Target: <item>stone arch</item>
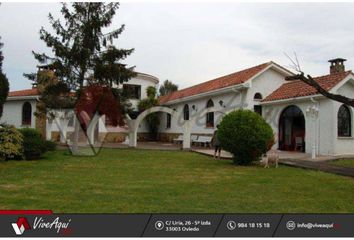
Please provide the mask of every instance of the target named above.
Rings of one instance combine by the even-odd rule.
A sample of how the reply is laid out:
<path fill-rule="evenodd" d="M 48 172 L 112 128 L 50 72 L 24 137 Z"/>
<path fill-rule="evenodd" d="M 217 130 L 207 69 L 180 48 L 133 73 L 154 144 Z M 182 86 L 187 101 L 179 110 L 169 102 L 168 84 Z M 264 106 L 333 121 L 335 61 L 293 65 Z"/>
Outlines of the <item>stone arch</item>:
<path fill-rule="evenodd" d="M 129 146 L 132 147 L 136 147 L 137 145 L 137 134 L 139 126 L 143 120 L 146 116 L 152 113 L 159 112 L 163 112 L 171 114 L 172 118 L 177 112 L 176 111 L 170 108 L 161 106 L 157 106 L 148 109 L 139 114 L 137 118 L 135 119 L 127 119 L 127 123 L 129 127 L 130 131 L 129 132 Z M 184 135 L 186 134 L 184 133 L 183 133 Z"/>

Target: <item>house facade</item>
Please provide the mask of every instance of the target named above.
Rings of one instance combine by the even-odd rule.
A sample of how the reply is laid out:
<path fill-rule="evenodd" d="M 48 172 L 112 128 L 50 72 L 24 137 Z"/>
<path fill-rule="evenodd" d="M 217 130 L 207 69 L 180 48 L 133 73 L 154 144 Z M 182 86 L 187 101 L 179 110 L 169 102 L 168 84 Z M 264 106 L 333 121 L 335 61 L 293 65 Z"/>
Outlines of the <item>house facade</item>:
<path fill-rule="evenodd" d="M 257 66 L 175 92 L 160 99 L 161 104 L 176 110 L 181 113 L 172 119 L 168 114 L 162 114 L 161 119 L 164 124 L 160 125 L 161 138 L 169 141 L 177 135 L 183 133 L 183 121 L 188 120 L 193 115 L 197 115 L 193 123 L 191 134 L 211 135 L 224 114 L 230 111 L 242 108 L 252 110 L 259 113 L 271 126 L 275 134 L 276 143 L 272 148 L 287 151 L 300 151 L 316 155 L 339 155 L 354 154 L 353 122 L 353 108 L 327 98 L 317 93 L 315 89 L 298 80 L 290 82 L 285 81 L 285 77 L 293 75 L 293 73 L 273 62 L 269 62 Z M 345 71 L 344 59 L 334 59 L 330 61 L 330 74 L 314 78 L 321 86 L 332 93 L 340 94 L 350 98 L 354 98 L 354 74 L 350 71 Z M 198 115 L 202 109 L 206 109 L 214 106 L 215 112 Z"/>
<path fill-rule="evenodd" d="M 159 102 L 162 107 L 160 111 L 159 140 L 169 142 L 181 135 L 212 135 L 224 115 L 231 111 L 242 108 L 257 112 L 270 124 L 275 134 L 276 143 L 272 148 L 287 151 L 299 151 L 309 153 L 313 155 L 337 155 L 354 154 L 353 122 L 353 108 L 323 97 L 313 88 L 298 80 L 289 82 L 284 79 L 294 74 L 285 68 L 273 62 L 268 62 L 177 91 L 169 95 L 160 97 Z M 354 99 L 354 74 L 350 71 L 345 71 L 344 59 L 332 59 L 330 63 L 330 74 L 314 78 L 321 86 L 332 93 L 340 94 Z M 25 110 L 31 105 L 33 119 L 33 112 L 36 107 L 36 99 L 35 90 L 27 90 L 10 93 L 8 100 L 5 104 L 3 117 L 0 121 L 13 124 L 17 127 L 21 127 L 24 123 L 28 123 L 29 110 Z M 111 127 L 103 115 L 97 123 L 97 132 L 105 137 L 105 141 L 114 142 L 122 142 L 131 139 L 133 130 L 137 133 L 137 140 L 144 141 L 148 130 L 144 121 L 138 122 L 135 130 L 128 124 L 124 127 Z M 144 98 L 145 91 L 148 86 L 157 86 L 159 80 L 153 76 L 141 74 L 128 82 L 126 87 L 135 97 L 131 100 L 135 109 L 138 100 Z M 65 138 L 59 136 L 58 124 L 46 123 L 47 137 L 65 141 Z M 68 126 L 66 130 L 69 134 L 72 130 L 74 120 L 63 124 Z M 30 127 L 36 127 L 35 120 L 31 120 Z"/>

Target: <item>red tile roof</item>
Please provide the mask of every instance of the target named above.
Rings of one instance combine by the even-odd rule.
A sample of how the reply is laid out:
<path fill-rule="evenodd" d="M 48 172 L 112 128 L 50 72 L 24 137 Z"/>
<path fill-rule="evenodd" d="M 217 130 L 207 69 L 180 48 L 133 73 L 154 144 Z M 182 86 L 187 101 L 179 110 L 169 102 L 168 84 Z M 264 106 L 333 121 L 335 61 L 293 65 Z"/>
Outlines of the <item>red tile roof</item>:
<path fill-rule="evenodd" d="M 245 82 L 272 64 L 272 62 L 269 62 L 250 68 L 237 72 L 221 77 L 205 82 L 195 85 L 194 86 L 177 91 L 165 96 L 161 96 L 158 101 L 162 104 L 174 100 L 195 95 L 202 93 L 209 92 L 215 90 L 220 89 L 231 86 L 241 84 Z"/>
<path fill-rule="evenodd" d="M 285 83 L 264 99 L 262 102 L 266 102 L 287 99 L 301 97 L 309 96 L 313 95 L 318 94 L 317 90 L 311 86 L 299 80 L 295 80 L 287 83 Z M 322 76 L 313 78 L 326 90 L 329 91 L 351 73 L 351 70 L 346 72 L 329 75 Z"/>
<path fill-rule="evenodd" d="M 37 88 L 31 88 L 33 89 L 28 89 L 24 90 L 16 91 L 9 92 L 8 97 L 15 97 L 30 96 L 34 96 L 38 95 L 38 91 Z"/>

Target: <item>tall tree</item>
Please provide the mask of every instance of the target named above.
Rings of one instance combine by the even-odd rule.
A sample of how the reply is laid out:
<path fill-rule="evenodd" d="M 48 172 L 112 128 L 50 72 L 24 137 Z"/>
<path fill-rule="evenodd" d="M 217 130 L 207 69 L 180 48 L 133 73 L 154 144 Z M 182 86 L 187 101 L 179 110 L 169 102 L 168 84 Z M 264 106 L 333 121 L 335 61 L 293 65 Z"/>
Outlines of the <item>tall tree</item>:
<path fill-rule="evenodd" d="M 3 110 L 3 105 L 5 102 L 7 98 L 9 90 L 9 84 L 8 80 L 6 76 L 2 71 L 2 66 L 4 57 L 3 56 L 1 48 L 2 48 L 3 44 L 3 43 L 0 42 L 0 117 L 2 116 Z M 1 36 L 0 39 L 1 41 Z"/>
<path fill-rule="evenodd" d="M 171 81 L 167 80 L 166 79 L 160 87 L 159 90 L 160 96 L 168 95 L 169 94 L 173 92 L 178 90 L 178 85 L 175 84 Z"/>
<path fill-rule="evenodd" d="M 40 31 L 40 37 L 52 51 L 52 56 L 42 53 L 33 52 L 35 58 L 42 65 L 54 72 L 57 80 L 53 84 L 49 84 L 43 91 L 42 98 L 46 105 L 45 110 L 49 107 L 62 108 L 73 108 L 85 86 L 92 84 L 106 88 L 111 88 L 119 103 L 119 91 L 112 88 L 115 84 L 118 85 L 128 80 L 135 75 L 133 67 L 129 68 L 120 62 L 132 53 L 135 49 L 121 49 L 114 46 L 114 42 L 123 31 L 125 26 L 123 25 L 116 29 L 109 31 L 106 29 L 111 25 L 116 12 L 119 8 L 119 3 L 85 2 L 75 2 L 69 6 L 63 2 L 61 9 L 63 20 L 56 19 L 49 13 L 49 21 L 54 31 L 47 31 L 42 27 Z M 40 80 L 37 73 L 25 74 L 25 76 L 39 84 Z M 51 106 L 51 102 L 55 102 L 55 106 Z M 101 106 L 96 106 L 97 111 Z M 76 91 L 76 95 L 71 93 Z M 99 104 L 104 104 L 101 100 Z"/>

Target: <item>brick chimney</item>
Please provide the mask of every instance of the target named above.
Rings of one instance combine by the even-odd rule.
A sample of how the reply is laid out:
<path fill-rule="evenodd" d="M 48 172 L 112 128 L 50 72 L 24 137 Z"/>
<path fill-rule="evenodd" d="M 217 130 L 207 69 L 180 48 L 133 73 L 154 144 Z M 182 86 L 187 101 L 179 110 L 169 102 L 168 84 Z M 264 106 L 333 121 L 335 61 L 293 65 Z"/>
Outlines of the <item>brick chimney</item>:
<path fill-rule="evenodd" d="M 330 68 L 330 72 L 331 76 L 333 74 L 345 72 L 345 67 L 344 63 L 346 60 L 347 59 L 339 58 L 334 58 L 336 59 L 332 59 L 327 62 L 330 62 L 331 63 Z"/>

